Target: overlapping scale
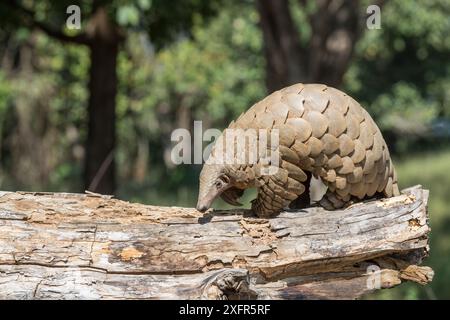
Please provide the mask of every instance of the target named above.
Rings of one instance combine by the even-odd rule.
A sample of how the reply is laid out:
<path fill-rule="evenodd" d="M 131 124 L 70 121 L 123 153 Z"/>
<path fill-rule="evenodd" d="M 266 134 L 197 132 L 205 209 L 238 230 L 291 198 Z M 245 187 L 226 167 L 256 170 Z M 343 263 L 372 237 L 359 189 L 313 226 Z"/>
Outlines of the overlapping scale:
<path fill-rule="evenodd" d="M 275 92 L 244 113 L 234 122 L 230 124 L 230 128 L 262 128 L 279 130 L 279 150 L 281 157 L 281 171 L 272 177 L 261 179 L 255 176 L 260 186 L 266 190 L 259 200 L 253 205 L 266 211 L 291 201 L 306 190 L 303 184 L 307 179 L 307 172 L 322 178 L 329 188 L 320 204 L 336 208 L 343 205 L 353 198 L 360 199 L 374 196 L 376 192 L 383 192 L 387 197 L 399 194 L 396 173 L 392 164 L 388 150 L 380 131 L 371 117 L 355 100 L 339 90 L 319 84 L 297 84 Z"/>

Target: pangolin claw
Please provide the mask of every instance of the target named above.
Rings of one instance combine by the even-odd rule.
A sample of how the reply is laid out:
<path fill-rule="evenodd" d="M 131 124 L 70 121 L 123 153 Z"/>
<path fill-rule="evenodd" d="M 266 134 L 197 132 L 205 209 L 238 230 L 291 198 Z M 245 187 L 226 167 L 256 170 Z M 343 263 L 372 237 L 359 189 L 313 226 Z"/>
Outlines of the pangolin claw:
<path fill-rule="evenodd" d="M 243 190 L 241 190 L 236 188 L 232 188 L 230 189 L 225 191 L 221 194 L 221 198 L 226 202 L 231 205 L 236 206 L 242 206 L 242 204 L 236 200 L 243 194 Z"/>

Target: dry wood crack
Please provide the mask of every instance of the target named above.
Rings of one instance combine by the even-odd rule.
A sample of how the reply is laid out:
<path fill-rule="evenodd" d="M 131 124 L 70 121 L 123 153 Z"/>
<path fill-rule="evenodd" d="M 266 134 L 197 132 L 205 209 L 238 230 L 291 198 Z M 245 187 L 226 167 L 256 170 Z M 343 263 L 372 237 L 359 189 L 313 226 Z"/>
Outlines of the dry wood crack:
<path fill-rule="evenodd" d="M 434 276 L 431 268 L 419 265 L 428 254 L 428 227 L 427 208 L 428 191 L 418 186 L 406 190 L 398 197 L 356 204 L 344 210 L 328 211 L 315 207 L 297 211 L 283 212 L 272 219 L 259 219 L 244 210 L 216 211 L 203 214 L 191 208 L 161 207 L 130 203 L 105 196 L 87 194 L 0 192 L 0 298 L 12 299 L 85 298 L 103 299 L 192 298 L 196 299 L 271 298 L 278 299 L 355 298 L 379 288 L 388 288 L 409 280 L 426 285 Z"/>

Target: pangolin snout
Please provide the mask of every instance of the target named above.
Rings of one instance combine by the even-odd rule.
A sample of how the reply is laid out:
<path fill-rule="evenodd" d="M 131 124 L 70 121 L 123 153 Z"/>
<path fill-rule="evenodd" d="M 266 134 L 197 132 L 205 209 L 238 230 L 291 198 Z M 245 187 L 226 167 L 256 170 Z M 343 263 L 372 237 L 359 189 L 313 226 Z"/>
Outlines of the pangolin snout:
<path fill-rule="evenodd" d="M 204 212 L 208 210 L 208 206 L 204 204 L 197 204 L 196 209 L 201 212 Z"/>

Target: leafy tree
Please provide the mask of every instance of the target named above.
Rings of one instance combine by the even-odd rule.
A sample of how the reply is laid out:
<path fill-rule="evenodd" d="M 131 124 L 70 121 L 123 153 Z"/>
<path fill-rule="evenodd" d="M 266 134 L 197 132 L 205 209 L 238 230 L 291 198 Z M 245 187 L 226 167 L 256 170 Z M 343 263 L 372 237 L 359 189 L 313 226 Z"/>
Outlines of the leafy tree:
<path fill-rule="evenodd" d="M 87 46 L 89 50 L 90 61 L 88 86 L 89 90 L 89 95 L 87 107 L 88 123 L 87 136 L 85 142 L 85 157 L 84 180 L 86 189 L 103 193 L 113 193 L 115 189 L 115 166 L 114 155 L 116 144 L 116 126 L 117 60 L 121 45 L 127 34 L 127 28 L 134 28 L 139 26 L 150 29 L 150 34 L 155 36 L 155 43 L 159 46 L 181 32 L 189 32 L 189 26 L 202 13 L 212 13 L 212 7 L 209 3 L 195 0 L 170 2 L 141 0 L 133 4 L 125 3 L 121 1 L 80 1 L 80 5 L 84 23 L 81 32 L 70 32 L 65 28 L 66 8 L 74 3 L 67 0 L 55 2 L 45 1 L 28 2 L 15 0 L 8 0 L 1 4 L 0 11 L 6 24 L 11 28 L 19 24 L 23 24 L 29 28 L 37 28 L 45 33 L 50 37 L 58 41 Z M 146 19 L 144 12 L 151 8 L 153 13 Z M 15 15 L 7 16 L 10 9 Z"/>
<path fill-rule="evenodd" d="M 396 151 L 405 151 L 417 146 L 417 138 L 428 137 L 436 141 L 436 136 L 431 135 L 430 125 L 439 118 L 448 118 L 450 114 L 449 92 L 450 88 L 450 66 L 449 62 L 450 44 L 448 35 L 450 24 L 448 17 L 450 13 L 450 3 L 444 0 L 428 1 L 405 1 L 388 1 L 382 10 L 381 30 L 367 30 L 356 46 L 355 58 L 345 76 L 345 88 L 368 108 L 379 124 Z"/>
<path fill-rule="evenodd" d="M 173 199 L 163 200 L 162 195 L 177 189 L 181 203 L 191 205 L 195 200 L 191 193 L 196 187 L 199 166 L 186 165 L 174 166 L 169 156 L 172 148 L 171 134 L 174 129 L 181 128 L 193 129 L 193 120 L 202 120 L 204 130 L 213 127 L 221 129 L 248 107 L 264 96 L 264 59 L 260 54 L 262 47 L 261 34 L 257 25 L 258 17 L 251 2 L 237 6 L 233 4 L 224 5 L 219 15 L 208 21 L 200 21 L 193 26 L 191 38 L 186 37 L 162 49 L 154 56 L 145 51 L 145 36 L 139 35 L 131 37 L 119 65 L 120 73 L 128 75 L 120 85 L 120 97 L 118 106 L 120 111 L 119 137 L 123 138 L 119 152 L 121 161 L 127 161 L 130 171 L 122 173 L 129 178 L 122 180 L 129 181 L 120 190 L 135 197 L 141 195 L 151 201 L 173 203 Z M 151 172 L 147 177 L 143 172 Z"/>

